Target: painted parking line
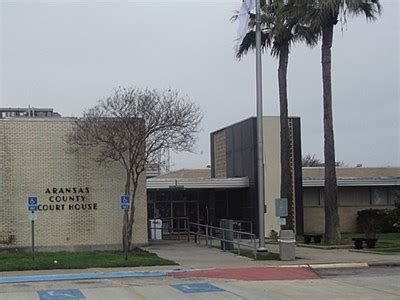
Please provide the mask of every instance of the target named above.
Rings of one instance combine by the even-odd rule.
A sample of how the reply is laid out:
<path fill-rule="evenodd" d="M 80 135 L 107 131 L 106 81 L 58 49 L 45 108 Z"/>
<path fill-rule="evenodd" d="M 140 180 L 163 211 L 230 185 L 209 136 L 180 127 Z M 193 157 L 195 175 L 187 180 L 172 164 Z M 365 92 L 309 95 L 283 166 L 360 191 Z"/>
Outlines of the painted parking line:
<path fill-rule="evenodd" d="M 174 270 L 152 271 L 139 271 L 117 272 L 105 272 L 91 273 L 69 274 L 36 275 L 21 276 L 5 277 L 0 277 L 0 284 L 5 283 L 13 283 L 36 282 L 56 281 L 75 280 L 105 279 L 119 278 L 152 277 L 157 277 L 166 276 L 172 273 L 181 273 L 203 271 L 209 269 L 188 269 L 186 270 Z"/>
<path fill-rule="evenodd" d="M 86 298 L 79 289 L 58 289 L 56 290 L 41 290 L 37 291 L 40 300 L 62 299 L 77 299 L 81 300 L 82 299 L 86 299 Z"/>
<path fill-rule="evenodd" d="M 94 273 L 72 274 L 64 274 L 42 275 L 16 276 L 12 277 L 0 277 L 0 283 L 12 283 L 35 282 L 55 281 L 74 280 L 81 280 L 98 279 L 121 278 L 144 277 L 157 277 L 166 276 L 172 271 L 150 271 L 148 272 L 116 272 Z"/>
<path fill-rule="evenodd" d="M 180 284 L 172 285 L 170 286 L 184 293 L 196 293 L 215 292 L 224 291 L 224 290 L 211 284 L 207 283 L 196 283 L 192 284 Z"/>

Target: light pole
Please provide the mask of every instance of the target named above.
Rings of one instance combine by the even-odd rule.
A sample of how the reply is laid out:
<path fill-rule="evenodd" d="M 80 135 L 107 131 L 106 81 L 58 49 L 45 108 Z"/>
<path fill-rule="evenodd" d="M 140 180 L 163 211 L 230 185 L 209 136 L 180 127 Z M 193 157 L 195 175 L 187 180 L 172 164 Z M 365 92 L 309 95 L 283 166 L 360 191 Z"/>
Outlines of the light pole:
<path fill-rule="evenodd" d="M 261 48 L 261 7 L 260 0 L 256 0 L 256 91 L 257 113 L 257 155 L 258 191 L 258 199 L 259 221 L 259 245 L 258 252 L 264 252 L 268 250 L 265 247 L 265 228 L 264 224 L 265 206 L 264 170 L 263 147 L 263 116 L 262 93 L 262 71 Z"/>

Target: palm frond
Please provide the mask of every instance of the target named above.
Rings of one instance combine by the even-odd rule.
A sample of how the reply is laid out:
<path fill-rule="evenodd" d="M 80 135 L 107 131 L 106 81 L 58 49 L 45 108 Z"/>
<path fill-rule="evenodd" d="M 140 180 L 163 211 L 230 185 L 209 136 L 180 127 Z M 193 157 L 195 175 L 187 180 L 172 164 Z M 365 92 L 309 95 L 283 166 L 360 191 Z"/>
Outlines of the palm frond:
<path fill-rule="evenodd" d="M 240 59 L 251 50 L 254 50 L 256 46 L 256 33 L 253 29 L 246 34 L 238 48 L 236 55 L 237 59 L 241 60 Z M 271 46 L 271 40 L 268 33 L 264 32 L 262 32 L 261 37 L 261 42 L 262 50 L 264 51 Z"/>

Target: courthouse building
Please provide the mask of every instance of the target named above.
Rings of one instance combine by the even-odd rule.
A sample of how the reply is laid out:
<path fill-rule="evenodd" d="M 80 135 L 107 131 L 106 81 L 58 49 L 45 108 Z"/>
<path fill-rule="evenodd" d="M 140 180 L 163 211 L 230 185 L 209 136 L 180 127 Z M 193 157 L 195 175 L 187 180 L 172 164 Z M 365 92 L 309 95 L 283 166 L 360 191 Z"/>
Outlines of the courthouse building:
<path fill-rule="evenodd" d="M 165 232 L 172 233 L 183 226 L 183 222 L 178 220 L 168 221 L 168 218 L 188 217 L 191 222 L 211 224 L 218 227 L 220 219 L 232 219 L 243 225 L 240 229 L 258 234 L 258 212 L 256 118 L 249 118 L 211 133 L 211 168 L 207 170 L 183 170 L 153 178 L 147 179 L 149 218 L 160 218 L 165 220 Z M 265 232 L 268 237 L 272 230 L 279 231 L 278 219 L 275 215 L 275 199 L 280 197 L 280 117 L 263 117 L 264 156 L 265 168 L 264 176 L 265 186 Z M 302 233 L 304 228 L 303 221 L 301 154 L 300 118 L 294 117 L 289 119 L 290 142 L 290 163 L 293 176 L 292 185 L 292 200 L 289 219 L 293 224 L 297 233 Z"/>
<path fill-rule="evenodd" d="M 67 142 L 67 136 L 71 131 L 76 119 L 64 118 L 55 113 L 49 113 L 39 110 L 25 114 L 18 111 L 18 115 L 13 109 L 0 110 L 4 112 L 0 116 L 0 249 L 28 248 L 31 243 L 31 228 L 27 208 L 27 196 L 37 196 L 39 200 L 38 215 L 35 225 L 36 233 L 35 238 L 37 247 L 42 250 L 51 250 L 120 249 L 122 244 L 122 231 L 123 213 L 120 208 L 120 196 L 124 191 L 125 173 L 118 163 L 105 167 L 100 165 L 93 160 L 95 150 L 73 152 Z M 137 245 L 147 244 L 147 215 L 145 175 L 143 175 L 135 202 L 136 210 L 133 234 L 133 243 Z"/>

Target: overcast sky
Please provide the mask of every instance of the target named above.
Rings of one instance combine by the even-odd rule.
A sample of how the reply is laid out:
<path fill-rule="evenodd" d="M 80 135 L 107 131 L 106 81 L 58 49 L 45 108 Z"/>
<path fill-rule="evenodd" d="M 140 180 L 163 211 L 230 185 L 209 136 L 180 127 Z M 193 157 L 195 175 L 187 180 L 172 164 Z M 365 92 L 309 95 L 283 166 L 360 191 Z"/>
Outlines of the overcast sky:
<path fill-rule="evenodd" d="M 154 0 L 150 1 L 66 1 L 42 1 L 0 0 L 1 36 L 0 107 L 51 107 L 65 116 L 79 116 L 85 108 L 93 106 L 97 100 L 110 94 L 115 86 L 129 86 L 177 89 L 200 105 L 205 115 L 195 154 L 172 155 L 171 168 L 202 168 L 209 164 L 209 133 L 241 120 L 255 115 L 255 58 L 252 52 L 240 62 L 235 59 L 234 50 L 237 26 L 228 20 L 240 5 L 241 0 L 185 1 Z M 377 22 L 367 23 L 364 18 L 350 19 L 345 27 L 336 26 L 333 50 L 333 91 L 336 158 L 351 166 L 360 163 L 364 166 L 400 166 L 400 112 L 399 65 L 400 61 L 399 42 L 399 0 L 381 0 L 384 14 Z M 302 124 L 302 153 L 315 153 L 323 159 L 322 94 L 320 56 L 320 46 L 310 49 L 301 44 L 291 48 L 289 63 L 289 111 L 291 115 L 300 116 Z M 264 115 L 279 115 L 276 73 L 277 61 L 265 53 L 263 57 Z"/>

